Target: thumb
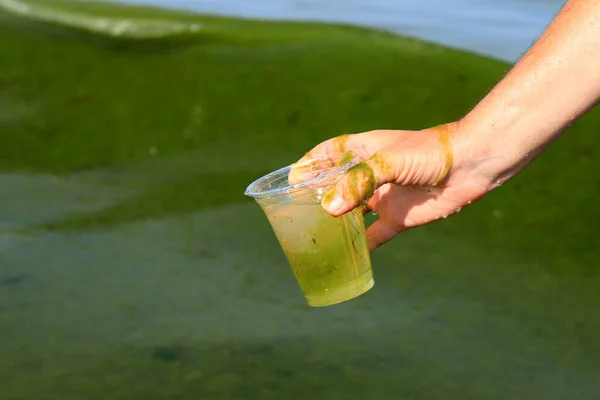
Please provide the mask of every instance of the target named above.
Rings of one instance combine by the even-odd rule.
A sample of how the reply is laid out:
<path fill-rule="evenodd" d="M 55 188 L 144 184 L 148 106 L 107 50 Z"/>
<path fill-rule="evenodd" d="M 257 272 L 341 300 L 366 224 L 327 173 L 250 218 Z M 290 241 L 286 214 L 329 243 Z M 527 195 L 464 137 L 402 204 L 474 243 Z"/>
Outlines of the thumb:
<path fill-rule="evenodd" d="M 334 216 L 339 216 L 352 210 L 368 200 L 372 195 L 376 189 L 385 184 L 396 181 L 398 177 L 397 172 L 399 170 L 398 165 L 394 165 L 397 157 L 391 158 L 387 156 L 386 151 L 382 151 L 374 154 L 368 159 L 350 168 L 329 192 L 325 194 L 322 201 L 322 205 L 327 212 Z"/>
<path fill-rule="evenodd" d="M 326 212 L 334 216 L 340 216 L 367 202 L 376 190 L 383 185 L 390 183 L 406 186 L 412 186 L 429 187 L 438 185 L 448 174 L 452 167 L 453 158 L 451 148 L 444 136 L 436 133 L 428 137 L 412 135 L 406 137 L 401 143 L 386 147 L 375 153 L 368 159 L 349 169 L 333 188 L 323 198 L 322 205 Z"/>

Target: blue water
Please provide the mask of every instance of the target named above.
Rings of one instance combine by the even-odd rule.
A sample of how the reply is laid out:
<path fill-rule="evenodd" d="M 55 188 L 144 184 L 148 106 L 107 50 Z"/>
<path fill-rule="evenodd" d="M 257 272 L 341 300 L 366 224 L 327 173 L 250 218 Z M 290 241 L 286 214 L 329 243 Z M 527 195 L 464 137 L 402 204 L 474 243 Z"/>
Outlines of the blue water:
<path fill-rule="evenodd" d="M 384 29 L 471 51 L 509 61 L 514 61 L 519 58 L 543 31 L 565 2 L 564 0 L 362 0 L 160 0 L 124 0 L 130 3 L 147 4 L 189 9 L 201 12 L 235 16 L 276 19 L 308 20 L 349 23 Z"/>

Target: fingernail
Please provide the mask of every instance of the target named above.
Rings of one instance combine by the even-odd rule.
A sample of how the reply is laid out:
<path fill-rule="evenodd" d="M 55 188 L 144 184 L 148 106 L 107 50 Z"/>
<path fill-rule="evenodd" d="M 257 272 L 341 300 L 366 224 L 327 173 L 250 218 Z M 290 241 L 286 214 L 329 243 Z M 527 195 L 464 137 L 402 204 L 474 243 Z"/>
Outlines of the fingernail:
<path fill-rule="evenodd" d="M 344 202 L 342 198 L 336 196 L 329 202 L 325 203 L 326 210 L 331 213 L 333 214 L 337 214 L 342 210 L 344 206 Z"/>

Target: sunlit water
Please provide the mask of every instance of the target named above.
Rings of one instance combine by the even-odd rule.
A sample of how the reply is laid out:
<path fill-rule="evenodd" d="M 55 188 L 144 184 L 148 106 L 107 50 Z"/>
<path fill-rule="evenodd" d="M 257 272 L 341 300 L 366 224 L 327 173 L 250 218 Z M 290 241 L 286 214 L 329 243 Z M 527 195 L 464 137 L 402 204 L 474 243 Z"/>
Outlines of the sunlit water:
<path fill-rule="evenodd" d="M 516 60 L 537 38 L 564 4 L 566 0 L 356 0 L 142 0 L 124 0 L 129 3 L 150 4 L 180 8 L 185 8 L 203 12 L 247 17 L 321 21 L 350 23 L 379 28 L 401 33 L 510 61 Z"/>
<path fill-rule="evenodd" d="M 218 172 L 218 150 L 208 148 L 187 158 L 157 157 L 139 164 L 62 176 L 8 172 L 0 173 L 0 370 L 9 380 L 0 383 L 0 400 L 41 399 L 18 394 L 47 392 L 46 399 L 102 398 L 101 393 L 92 392 L 83 384 L 106 388 L 108 393 L 133 393 L 143 400 L 171 398 L 244 399 L 249 389 L 273 390 L 278 396 L 252 396 L 257 398 L 367 399 L 371 398 L 476 399 L 597 399 L 600 387 L 596 340 L 600 327 L 593 304 L 599 303 L 598 277 L 584 268 L 582 260 L 550 259 L 542 255 L 531 263 L 462 238 L 457 223 L 444 230 L 413 231 L 374 255 L 377 286 L 360 299 L 321 310 L 308 308 L 266 219 L 255 203 L 227 204 L 182 215 L 166 216 L 75 232 L 45 230 L 38 227 L 80 213 L 94 213 L 177 180 L 193 171 Z M 561 2 L 495 2 L 472 6 L 465 0 L 453 2 L 453 7 L 429 9 L 434 1 L 356 2 L 214 1 L 196 2 L 195 10 L 236 15 L 347 21 L 389 29 L 513 60 L 540 32 Z M 0 93 L 0 127 L 26 122 L 42 104 L 10 101 Z M 511 215 L 511 205 L 498 202 L 481 225 L 494 225 L 505 215 L 526 225 L 527 215 Z M 237 155 L 226 162 L 227 172 L 247 173 L 255 154 Z M 261 156 L 261 168 L 273 169 L 282 165 L 289 157 Z M 544 197 L 565 186 L 549 185 Z M 560 238 L 550 236 L 548 246 L 556 246 Z M 304 386 L 310 395 L 293 395 Z M 242 388 L 237 396 L 229 395 L 231 388 Z M 170 2 L 172 6 L 185 6 L 184 2 Z"/>

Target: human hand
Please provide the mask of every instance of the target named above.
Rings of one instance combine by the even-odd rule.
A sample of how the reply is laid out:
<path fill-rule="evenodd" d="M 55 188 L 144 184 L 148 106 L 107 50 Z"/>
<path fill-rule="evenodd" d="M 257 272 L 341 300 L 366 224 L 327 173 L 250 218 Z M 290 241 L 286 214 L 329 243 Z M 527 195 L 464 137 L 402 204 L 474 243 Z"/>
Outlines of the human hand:
<path fill-rule="evenodd" d="M 340 153 L 351 152 L 363 162 L 351 168 L 323 198 L 322 206 L 330 215 L 339 216 L 365 204 L 365 212 L 374 211 L 380 216 L 367 230 L 368 248 L 372 251 L 393 238 L 404 230 L 429 223 L 452 215 L 479 198 L 489 190 L 489 183 L 484 174 L 480 174 L 472 161 L 463 156 L 469 151 L 469 147 L 458 133 L 457 124 L 453 123 L 419 131 L 379 130 L 336 137 L 319 144 L 303 157 L 299 162 L 315 157 L 339 157 Z"/>
<path fill-rule="evenodd" d="M 379 213 L 379 219 L 368 228 L 367 235 L 370 250 L 377 248 L 408 228 L 426 224 L 451 215 L 518 174 L 572 123 L 600 102 L 600 78 L 597 53 L 600 40 L 598 19 L 600 4 L 597 0 L 570 0 L 542 36 L 484 98 L 461 121 L 419 131 L 379 130 L 337 137 L 321 143 L 302 159 L 309 159 L 313 156 L 330 155 L 334 160 L 342 152 L 354 152 L 363 162 L 349 170 L 322 201 L 323 208 L 333 216 L 339 216 L 365 203 L 366 209 Z"/>

